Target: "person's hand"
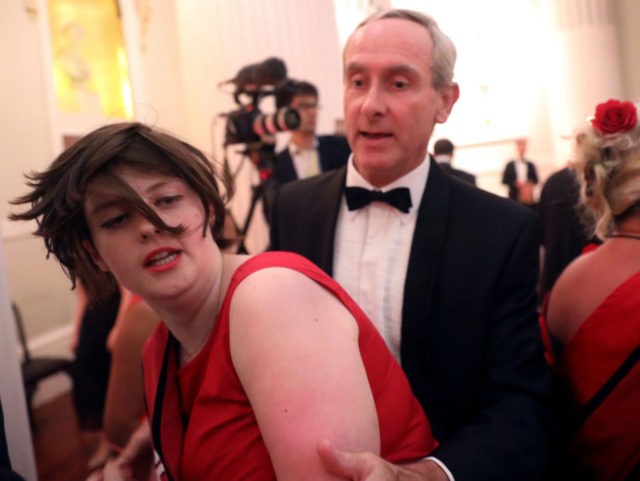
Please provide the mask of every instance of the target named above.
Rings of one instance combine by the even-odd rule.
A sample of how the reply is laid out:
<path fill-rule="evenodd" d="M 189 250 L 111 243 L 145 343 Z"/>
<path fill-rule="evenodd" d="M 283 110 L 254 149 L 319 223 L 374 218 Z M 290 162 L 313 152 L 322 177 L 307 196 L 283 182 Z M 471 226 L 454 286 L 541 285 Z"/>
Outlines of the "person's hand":
<path fill-rule="evenodd" d="M 150 429 L 146 420 L 132 435 L 128 443 L 119 456 L 108 461 L 105 466 L 102 472 L 103 476 L 100 481 L 148 481 L 152 479 L 153 465 L 153 452 Z"/>
<path fill-rule="evenodd" d="M 518 188 L 518 198 L 521 203 L 526 204 L 532 204 L 534 201 L 534 185 L 529 182 L 521 182 Z"/>
<path fill-rule="evenodd" d="M 424 460 L 400 466 L 391 464 L 373 453 L 367 452 L 353 452 L 343 451 L 335 448 L 330 441 L 324 440 L 318 444 L 317 450 L 320 458 L 328 472 L 346 480 L 355 481 L 448 481 L 446 474 L 436 463 L 430 460 Z"/>

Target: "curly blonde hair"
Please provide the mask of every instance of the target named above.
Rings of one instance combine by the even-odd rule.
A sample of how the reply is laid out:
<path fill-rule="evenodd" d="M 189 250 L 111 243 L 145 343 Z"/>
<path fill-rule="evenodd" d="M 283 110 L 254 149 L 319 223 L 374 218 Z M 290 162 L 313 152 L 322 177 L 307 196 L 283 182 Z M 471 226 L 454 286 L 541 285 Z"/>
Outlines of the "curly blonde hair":
<path fill-rule="evenodd" d="M 581 201 L 593 214 L 593 234 L 604 241 L 615 228 L 616 221 L 636 212 L 640 213 L 640 126 L 637 125 L 625 132 L 604 134 L 592 126 L 587 127 L 576 135 L 576 156 L 573 165 L 579 176 L 581 183 Z"/>

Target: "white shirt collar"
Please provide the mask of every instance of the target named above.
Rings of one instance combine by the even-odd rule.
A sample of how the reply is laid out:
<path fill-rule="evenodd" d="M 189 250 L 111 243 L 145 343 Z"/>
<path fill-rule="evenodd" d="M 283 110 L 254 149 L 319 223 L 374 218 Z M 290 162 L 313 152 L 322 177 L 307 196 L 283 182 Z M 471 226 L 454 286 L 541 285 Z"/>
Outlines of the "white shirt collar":
<path fill-rule="evenodd" d="M 441 155 L 434 155 L 434 160 L 439 163 L 443 163 L 450 164 L 452 163 L 452 156 L 444 154 L 439 154 Z"/>
<path fill-rule="evenodd" d="M 290 154 L 293 156 L 295 156 L 304 151 L 317 150 L 319 142 L 317 137 L 315 137 L 313 142 L 312 145 L 311 149 L 302 149 L 304 148 L 298 146 L 292 142 L 290 142 L 288 146 Z"/>

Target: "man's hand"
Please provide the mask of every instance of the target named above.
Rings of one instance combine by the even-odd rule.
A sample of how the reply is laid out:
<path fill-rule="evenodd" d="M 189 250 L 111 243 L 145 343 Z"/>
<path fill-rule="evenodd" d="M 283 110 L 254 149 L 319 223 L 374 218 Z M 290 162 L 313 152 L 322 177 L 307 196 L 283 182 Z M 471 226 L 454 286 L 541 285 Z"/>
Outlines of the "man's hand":
<path fill-rule="evenodd" d="M 430 460 L 424 460 L 400 466 L 391 464 L 373 453 L 367 452 L 349 452 L 336 449 L 330 441 L 324 440 L 317 445 L 318 453 L 325 467 L 330 473 L 350 481 L 448 481 L 446 474 L 436 463 Z"/>

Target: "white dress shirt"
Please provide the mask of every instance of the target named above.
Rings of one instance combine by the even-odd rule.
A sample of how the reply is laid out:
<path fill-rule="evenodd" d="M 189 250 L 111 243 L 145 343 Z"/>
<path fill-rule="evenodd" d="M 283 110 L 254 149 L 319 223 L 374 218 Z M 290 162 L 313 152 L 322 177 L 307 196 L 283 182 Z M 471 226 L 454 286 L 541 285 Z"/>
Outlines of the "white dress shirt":
<path fill-rule="evenodd" d="M 516 173 L 516 181 L 527 182 L 528 178 L 527 174 L 528 168 L 526 160 L 522 159 L 517 159 L 514 161 L 514 165 Z"/>
<path fill-rule="evenodd" d="M 304 149 L 292 143 L 289 144 L 289 150 L 298 179 L 302 179 L 319 174 L 321 170 L 317 148 L 318 148 L 318 141 L 316 138 L 311 149 Z"/>
<path fill-rule="evenodd" d="M 397 187 L 408 187 L 411 193 L 412 207 L 406 214 L 383 202 L 374 202 L 358 210 L 349 211 L 343 197 L 338 217 L 336 228 L 333 269 L 334 277 L 354 299 L 369 317 L 381 334 L 394 357 L 400 362 L 400 342 L 404 286 L 418 209 L 424 191 L 429 170 L 429 157 L 408 174 L 381 189 L 387 191 Z M 374 189 L 356 170 L 351 155 L 347 168 L 346 185 Z"/>
<path fill-rule="evenodd" d="M 399 187 L 408 187 L 411 194 L 412 206 L 407 214 L 383 202 L 373 202 L 357 210 L 349 211 L 343 195 L 337 221 L 334 248 L 333 277 L 354 299 L 372 321 L 382 336 L 391 352 L 400 365 L 400 346 L 404 289 L 409 259 L 419 207 L 425 190 L 430 165 L 428 154 L 424 161 L 413 170 L 380 190 L 384 192 Z M 351 154 L 347 167 L 346 186 L 375 189 L 356 171 Z M 442 468 L 450 481 L 455 481 L 454 476 L 444 463 L 432 456 L 425 458 L 431 460 Z"/>

